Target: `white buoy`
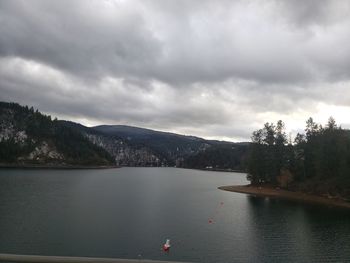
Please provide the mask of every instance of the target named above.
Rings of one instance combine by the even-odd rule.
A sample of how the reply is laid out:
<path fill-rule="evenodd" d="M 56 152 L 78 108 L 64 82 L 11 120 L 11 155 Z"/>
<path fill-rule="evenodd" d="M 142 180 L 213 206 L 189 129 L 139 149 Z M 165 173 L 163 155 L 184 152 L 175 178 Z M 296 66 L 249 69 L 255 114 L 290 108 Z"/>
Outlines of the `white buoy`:
<path fill-rule="evenodd" d="M 165 251 L 169 251 L 170 247 L 171 247 L 170 243 L 170 239 L 166 239 L 166 241 L 164 245 L 163 246 L 163 250 Z"/>

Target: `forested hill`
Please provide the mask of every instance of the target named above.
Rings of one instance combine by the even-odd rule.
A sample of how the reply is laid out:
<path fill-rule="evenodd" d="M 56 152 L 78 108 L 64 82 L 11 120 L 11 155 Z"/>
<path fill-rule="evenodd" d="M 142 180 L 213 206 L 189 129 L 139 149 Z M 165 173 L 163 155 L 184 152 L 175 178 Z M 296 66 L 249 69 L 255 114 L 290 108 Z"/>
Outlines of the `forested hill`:
<path fill-rule="evenodd" d="M 66 125 L 77 127 L 91 139 L 101 146 L 109 151 L 116 160 L 119 165 L 128 166 L 173 166 L 191 168 L 207 169 L 226 170 L 245 170 L 244 162 L 247 152 L 249 143 L 236 143 L 224 141 L 206 140 L 202 138 L 152 130 L 143 128 L 121 125 L 104 125 L 88 128 L 84 126 L 70 122 L 66 122 Z"/>
<path fill-rule="evenodd" d="M 23 107 L 15 103 L 10 103 L 0 102 L 0 165 L 7 165 L 11 164 L 18 165 L 68 165 L 91 166 L 110 165 L 114 165 L 114 160 L 108 152 L 92 143 L 77 130 L 67 126 L 56 120 L 52 120 L 51 117 L 42 114 L 33 108 Z"/>
<path fill-rule="evenodd" d="M 102 125 L 91 128 L 94 130 L 111 136 L 115 136 L 124 140 L 128 144 L 134 147 L 144 147 L 148 149 L 161 159 L 163 163 L 173 166 L 184 166 L 184 160 L 190 156 L 194 156 L 205 151 L 217 143 L 196 137 L 181 135 L 172 133 L 164 132 L 141 128 L 121 125 Z M 225 142 L 224 145 L 234 145 L 232 142 Z"/>
<path fill-rule="evenodd" d="M 104 125 L 93 127 L 87 127 L 78 123 L 59 120 L 51 120 L 51 116 L 45 116 L 33 108 L 23 107 L 17 104 L 0 102 L 0 163 L 7 163 L 72 164 L 89 165 L 114 164 L 122 166 L 173 166 L 190 168 L 240 170 L 244 169 L 243 162 L 249 145 L 222 141 L 206 140 L 201 138 L 170 133 L 135 127 L 119 125 Z"/>
<path fill-rule="evenodd" d="M 122 125 L 100 125 L 102 126 L 91 127 L 94 131 L 123 140 L 124 145 L 128 145 L 134 149 L 146 149 L 156 157 L 157 164 L 190 168 L 224 170 L 245 170 L 244 162 L 248 147 L 248 143 L 236 143 L 223 141 L 207 140 L 198 137 L 181 135 L 178 134 Z"/>
<path fill-rule="evenodd" d="M 154 146 L 155 148 L 159 147 L 161 151 L 164 147 L 168 149 L 175 150 L 184 148 L 188 145 L 192 145 L 196 144 L 204 147 L 208 144 L 207 140 L 198 137 L 192 136 L 187 136 L 173 133 L 165 132 L 142 128 L 123 125 L 102 125 L 96 126 L 91 128 L 95 130 L 109 135 L 117 136 L 124 139 L 132 142 L 136 144 L 146 144 Z"/>

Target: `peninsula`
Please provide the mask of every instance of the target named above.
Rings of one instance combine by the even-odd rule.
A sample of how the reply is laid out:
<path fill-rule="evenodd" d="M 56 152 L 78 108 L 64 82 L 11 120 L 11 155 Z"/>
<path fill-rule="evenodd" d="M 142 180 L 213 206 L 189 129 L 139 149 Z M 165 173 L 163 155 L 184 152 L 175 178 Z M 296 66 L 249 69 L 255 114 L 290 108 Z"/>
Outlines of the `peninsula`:
<path fill-rule="evenodd" d="M 248 194 L 261 197 L 265 197 L 283 199 L 293 201 L 313 204 L 322 205 L 333 207 L 345 208 L 350 209 L 350 203 L 344 199 L 338 197 L 326 196 L 317 196 L 317 195 L 300 192 L 295 192 L 274 187 L 268 186 L 263 186 L 241 185 L 234 185 L 230 186 L 222 186 L 218 187 L 218 189 L 226 191 L 241 193 Z"/>
<path fill-rule="evenodd" d="M 225 186 L 219 187 L 219 189 L 229 191 L 273 198 L 279 198 L 309 203 L 320 204 L 337 207 L 350 208 L 350 130 L 344 129 L 336 124 L 334 118 L 330 117 L 326 125 L 316 124 L 311 117 L 306 121 L 305 134 L 298 133 L 295 138 L 294 143 L 289 137 L 289 141 L 285 129 L 285 124 L 280 120 L 276 125 L 272 123 L 265 123 L 263 128 L 253 132 L 252 139 L 247 160 L 247 178 L 250 184 L 245 186 Z"/>

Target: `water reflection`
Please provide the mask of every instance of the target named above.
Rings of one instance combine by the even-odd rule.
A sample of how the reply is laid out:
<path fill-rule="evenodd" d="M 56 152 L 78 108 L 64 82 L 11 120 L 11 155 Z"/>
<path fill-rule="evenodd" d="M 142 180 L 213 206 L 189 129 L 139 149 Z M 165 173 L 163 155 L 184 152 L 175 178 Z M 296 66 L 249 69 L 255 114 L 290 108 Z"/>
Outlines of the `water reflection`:
<path fill-rule="evenodd" d="M 349 212 L 323 207 L 296 203 L 291 201 L 247 195 L 247 200 L 249 205 L 250 243 L 254 244 L 259 262 L 339 262 L 344 262 L 349 259 L 349 247 L 343 244 L 349 244 L 350 240 L 349 236 L 343 234 L 348 232 L 349 226 L 345 222 L 349 216 Z"/>

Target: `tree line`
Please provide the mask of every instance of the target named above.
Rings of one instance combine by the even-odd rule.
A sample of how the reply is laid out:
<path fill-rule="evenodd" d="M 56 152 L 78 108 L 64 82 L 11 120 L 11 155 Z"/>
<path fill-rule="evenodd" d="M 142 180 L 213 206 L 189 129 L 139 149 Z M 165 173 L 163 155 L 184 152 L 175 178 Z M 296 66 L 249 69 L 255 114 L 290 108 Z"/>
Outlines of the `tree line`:
<path fill-rule="evenodd" d="M 212 146 L 205 150 L 198 153 L 198 154 L 187 157 L 184 161 L 183 166 L 189 168 L 203 169 L 209 167 L 213 169 L 234 170 L 245 170 L 245 160 L 247 152 L 249 147 L 248 144 L 238 144 L 234 145 L 220 145 Z"/>
<path fill-rule="evenodd" d="M 263 128 L 253 132 L 247 167 L 248 179 L 253 185 L 263 184 L 267 184 L 322 194 L 338 195 L 350 197 L 350 131 L 343 128 L 337 125 L 333 117 L 330 117 L 325 126 L 315 123 L 313 119 L 309 118 L 306 122 L 305 133 L 298 133 L 293 142 L 287 135 L 285 131 L 285 124 L 281 120 L 276 123 L 265 123 Z"/>

